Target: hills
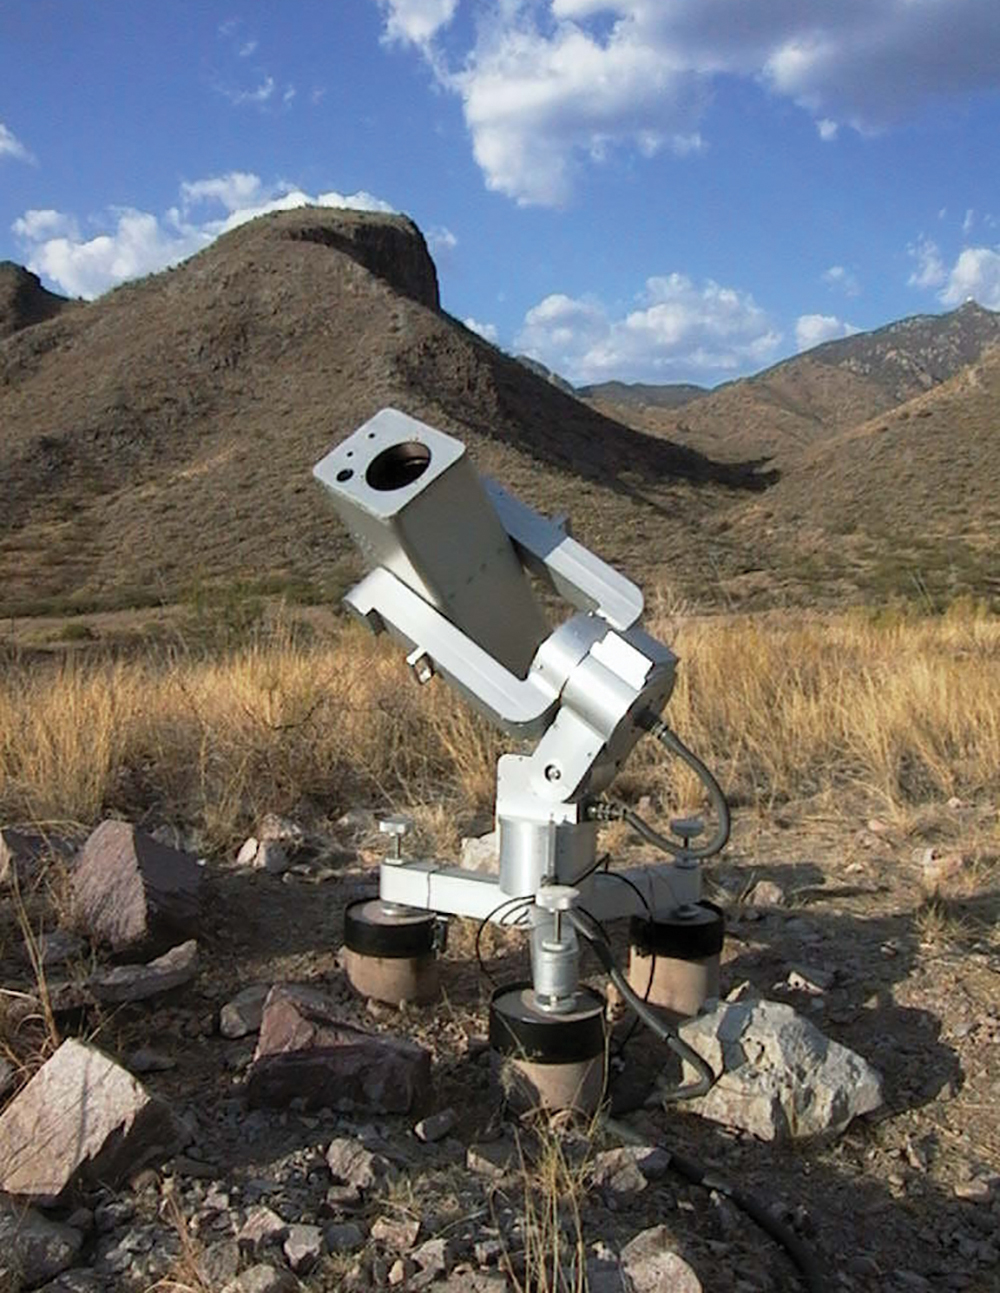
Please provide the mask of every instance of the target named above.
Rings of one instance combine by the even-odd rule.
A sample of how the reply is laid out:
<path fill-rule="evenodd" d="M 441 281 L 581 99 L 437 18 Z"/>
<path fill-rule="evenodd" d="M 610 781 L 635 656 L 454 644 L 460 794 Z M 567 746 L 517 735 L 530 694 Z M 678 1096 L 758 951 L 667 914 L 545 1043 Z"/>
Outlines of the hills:
<path fill-rule="evenodd" d="M 998 316 L 973 306 L 832 343 L 717 391 L 675 390 L 599 387 L 584 401 L 490 345 L 441 310 L 436 271 L 420 231 L 405 217 L 303 208 L 246 223 L 176 269 L 125 286 L 90 304 L 63 302 L 17 266 L 0 266 L 0 613 L 6 615 L 138 605 L 189 598 L 206 588 L 270 589 L 308 600 L 337 596 L 359 569 L 353 551 L 310 476 L 311 466 L 328 448 L 380 408 L 391 403 L 465 439 L 474 461 L 542 511 L 570 513 L 578 537 L 649 588 L 659 583 L 701 603 L 733 607 L 907 596 L 994 595 L 991 537 L 996 532 L 1000 445 L 996 422 Z"/>
<path fill-rule="evenodd" d="M 300 596 L 336 595 L 355 568 L 353 551 L 311 477 L 311 466 L 333 444 L 386 404 L 394 404 L 466 439 L 478 465 L 545 509 L 578 515 L 581 537 L 639 576 L 652 565 L 679 561 L 719 497 L 764 488 L 768 480 L 752 467 L 722 463 L 611 421 L 527 370 L 440 311 L 435 268 L 417 226 L 401 217 L 308 209 L 270 215 L 236 229 L 178 268 L 117 289 L 93 303 L 63 310 L 0 341 L 0 601 L 4 614 L 124 605 L 189 596 L 193 587 L 238 581 L 276 588 L 294 586 Z"/>

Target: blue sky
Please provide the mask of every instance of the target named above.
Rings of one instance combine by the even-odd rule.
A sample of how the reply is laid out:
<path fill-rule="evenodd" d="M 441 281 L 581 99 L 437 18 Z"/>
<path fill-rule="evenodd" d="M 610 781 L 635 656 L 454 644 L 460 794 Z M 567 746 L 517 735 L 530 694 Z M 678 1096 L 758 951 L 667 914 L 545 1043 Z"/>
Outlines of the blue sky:
<path fill-rule="evenodd" d="M 437 263 L 444 308 L 510 351 L 526 351 L 578 383 L 610 379 L 714 383 L 759 369 L 810 344 L 912 314 L 952 308 L 970 297 L 1000 309 L 1000 4 L 995 0 L 412 0 L 318 0 L 221 4 L 206 0 L 6 0 L 0 6 L 0 256 L 30 265 L 54 291 L 89 297 L 187 256 L 254 212 L 310 201 L 405 211 L 422 227 Z"/>

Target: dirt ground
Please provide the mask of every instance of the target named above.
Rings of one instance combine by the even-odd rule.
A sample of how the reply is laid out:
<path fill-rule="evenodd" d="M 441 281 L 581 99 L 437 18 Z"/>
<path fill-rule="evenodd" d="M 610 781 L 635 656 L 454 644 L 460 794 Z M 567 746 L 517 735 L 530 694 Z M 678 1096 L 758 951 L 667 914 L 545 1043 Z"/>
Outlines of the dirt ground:
<path fill-rule="evenodd" d="M 884 1077 L 885 1107 L 831 1143 L 776 1147 L 703 1121 L 689 1113 L 641 1107 L 665 1058 L 636 1032 L 612 1088 L 612 1112 L 646 1138 L 694 1157 L 777 1210 L 817 1253 L 834 1289 L 1000 1289 L 1000 998 L 999 873 L 988 860 L 954 883 L 961 895 L 927 901 L 913 845 L 887 827 L 810 819 L 787 809 L 771 821 L 736 817 L 733 839 L 722 860 L 709 867 L 709 893 L 728 908 L 722 991 L 748 980 L 762 995 L 787 1001 L 875 1065 Z M 248 1116 L 240 1094 L 253 1040 L 225 1041 L 217 1032 L 218 1007 L 253 982 L 305 981 L 331 991 L 366 1027 L 414 1036 L 434 1052 L 434 1108 L 452 1105 L 459 1114 L 456 1140 L 466 1146 L 496 1132 L 500 1101 L 490 1077 L 484 1034 L 490 985 L 476 967 L 471 926 L 456 921 L 443 963 L 441 1003 L 403 1014 L 352 997 L 338 964 L 345 904 L 374 887 L 376 837 L 339 827 L 324 866 L 281 878 L 228 865 L 210 866 L 200 977 L 167 1000 L 121 1008 L 101 1018 L 75 1021 L 99 1045 L 120 1056 L 149 1043 L 176 1061 L 176 1067 L 143 1080 L 196 1120 L 195 1154 L 219 1179 L 236 1186 L 308 1160 L 331 1136 L 330 1121 L 291 1113 Z M 798 1287 L 795 1271 L 781 1250 L 723 1198 L 670 1176 L 624 1201 L 594 1192 L 580 1202 L 587 1244 L 604 1240 L 616 1250 L 648 1225 L 667 1224 L 673 1245 L 712 1293 L 761 1293 Z M 483 1194 L 454 1150 L 415 1145 L 409 1119 L 382 1118 L 378 1131 L 411 1158 L 405 1207 L 444 1229 L 485 1210 Z M 488 970 L 501 981 L 524 973 L 524 954 L 516 934 L 486 938 Z M 8 989 L 28 982 L 16 932 L 8 928 L 0 972 Z M 804 966 L 833 970 L 833 984 L 818 996 L 788 987 L 789 970 Z M 785 893 L 783 905 L 760 908 L 742 900 L 759 880 L 774 880 Z M 986 1199 L 967 1198 L 973 1179 L 995 1182 Z M 310 1275 L 311 1287 L 337 1287 L 334 1273 Z M 955 817 L 972 819 L 976 810 L 958 808 Z M 618 928 L 615 943 L 624 953 L 624 930 Z"/>

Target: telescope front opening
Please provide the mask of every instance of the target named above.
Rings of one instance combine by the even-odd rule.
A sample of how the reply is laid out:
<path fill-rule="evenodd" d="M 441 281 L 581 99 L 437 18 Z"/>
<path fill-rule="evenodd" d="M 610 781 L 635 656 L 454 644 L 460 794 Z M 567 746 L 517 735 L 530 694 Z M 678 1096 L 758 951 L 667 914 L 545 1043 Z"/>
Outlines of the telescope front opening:
<path fill-rule="evenodd" d="M 390 491 L 399 489 L 410 484 L 422 475 L 430 463 L 431 455 L 428 446 L 416 441 L 408 441 L 391 446 L 375 457 L 368 467 L 365 479 L 370 488 L 380 491 Z"/>

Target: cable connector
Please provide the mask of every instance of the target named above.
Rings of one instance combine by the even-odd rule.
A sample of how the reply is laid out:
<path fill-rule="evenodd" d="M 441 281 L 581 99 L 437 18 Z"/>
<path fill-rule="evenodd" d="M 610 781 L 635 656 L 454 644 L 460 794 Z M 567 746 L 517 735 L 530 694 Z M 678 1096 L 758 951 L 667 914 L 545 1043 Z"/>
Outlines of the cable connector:
<path fill-rule="evenodd" d="M 588 802 L 585 807 L 584 814 L 587 821 L 606 823 L 624 820 L 626 809 L 624 805 L 612 801 L 595 799 Z"/>

